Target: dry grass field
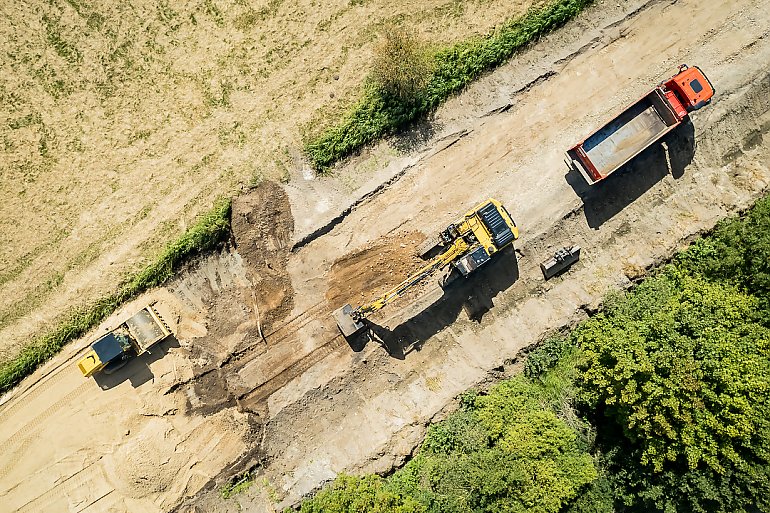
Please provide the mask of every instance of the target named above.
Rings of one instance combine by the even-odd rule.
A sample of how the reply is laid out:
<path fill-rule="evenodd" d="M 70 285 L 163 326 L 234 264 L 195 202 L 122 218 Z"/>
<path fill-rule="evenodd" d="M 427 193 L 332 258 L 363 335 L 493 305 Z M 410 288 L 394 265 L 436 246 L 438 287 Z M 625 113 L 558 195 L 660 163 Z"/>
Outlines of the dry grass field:
<path fill-rule="evenodd" d="M 229 195 L 262 178 L 287 180 L 305 165 L 300 149 L 303 130 L 345 107 L 355 96 L 371 61 L 373 47 L 385 27 L 396 24 L 411 28 L 428 44 L 445 44 L 491 30 L 497 22 L 524 12 L 531 4 L 521 0 L 431 0 L 424 2 L 365 0 L 310 1 L 306 0 L 233 1 L 207 0 L 184 2 L 148 1 L 54 1 L 2 4 L 0 22 L 0 235 L 0 362 L 12 358 L 23 344 L 55 322 L 71 307 L 82 305 L 106 293 L 158 253 L 165 243 L 175 238 L 220 195 Z"/>

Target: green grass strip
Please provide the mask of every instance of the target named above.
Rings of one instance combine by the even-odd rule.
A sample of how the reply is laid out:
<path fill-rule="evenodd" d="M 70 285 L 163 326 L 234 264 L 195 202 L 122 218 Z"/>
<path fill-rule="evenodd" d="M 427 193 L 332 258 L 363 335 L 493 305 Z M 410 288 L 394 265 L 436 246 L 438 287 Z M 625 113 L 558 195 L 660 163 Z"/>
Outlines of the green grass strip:
<path fill-rule="evenodd" d="M 523 16 L 508 22 L 491 34 L 482 38 L 473 38 L 437 52 L 433 58 L 432 74 L 425 88 L 410 102 L 385 97 L 377 86 L 368 81 L 361 98 L 343 117 L 339 124 L 325 131 L 319 137 L 305 143 L 305 151 L 315 168 L 322 172 L 338 160 L 350 154 L 383 135 L 389 134 L 433 110 L 453 94 L 457 92 L 484 73 L 506 62 L 517 51 L 534 40 L 559 27 L 574 17 L 594 0 L 557 0 L 541 8 L 531 10 Z"/>
<path fill-rule="evenodd" d="M 39 337 L 26 347 L 13 359 L 0 365 L 0 393 L 10 389 L 48 360 L 58 353 L 67 343 L 82 336 L 105 319 L 121 305 L 141 293 L 151 288 L 162 284 L 172 276 L 175 269 L 191 257 L 214 247 L 229 236 L 231 203 L 228 199 L 218 201 L 212 209 L 204 215 L 176 241 L 168 245 L 158 259 L 142 270 L 121 286 L 117 292 L 101 298 L 89 307 L 73 310 L 65 321 L 51 331 Z"/>

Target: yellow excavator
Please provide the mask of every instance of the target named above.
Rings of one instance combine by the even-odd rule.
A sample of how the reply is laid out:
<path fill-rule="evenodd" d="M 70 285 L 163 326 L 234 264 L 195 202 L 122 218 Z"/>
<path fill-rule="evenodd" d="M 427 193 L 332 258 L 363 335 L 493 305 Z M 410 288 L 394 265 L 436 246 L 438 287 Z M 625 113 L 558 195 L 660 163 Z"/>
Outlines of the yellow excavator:
<path fill-rule="evenodd" d="M 365 328 L 364 320 L 367 315 L 382 308 L 404 294 L 416 284 L 440 271 L 449 271 L 440 282 L 443 288 L 450 281 L 460 276 L 466 277 L 491 259 L 494 255 L 512 244 L 519 236 L 518 228 L 509 213 L 499 201 L 490 198 L 466 213 L 463 219 L 450 225 L 440 233 L 437 243 L 429 245 L 427 249 L 421 252 L 422 256 L 435 255 L 421 268 L 394 287 L 369 303 L 353 308 L 349 303 L 334 311 L 333 315 L 341 332 L 346 337 L 351 337 Z"/>

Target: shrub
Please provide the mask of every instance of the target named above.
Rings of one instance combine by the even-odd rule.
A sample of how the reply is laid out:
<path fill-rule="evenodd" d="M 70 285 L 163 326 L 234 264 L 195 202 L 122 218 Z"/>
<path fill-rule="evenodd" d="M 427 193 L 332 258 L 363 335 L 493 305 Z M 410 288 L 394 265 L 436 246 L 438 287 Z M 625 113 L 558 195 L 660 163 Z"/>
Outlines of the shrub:
<path fill-rule="evenodd" d="M 385 31 L 379 44 L 376 46 L 371 78 L 379 88 L 382 95 L 410 105 L 415 102 L 427 83 L 430 71 L 429 67 L 430 63 L 426 52 L 412 31 L 400 27 L 392 26 Z"/>

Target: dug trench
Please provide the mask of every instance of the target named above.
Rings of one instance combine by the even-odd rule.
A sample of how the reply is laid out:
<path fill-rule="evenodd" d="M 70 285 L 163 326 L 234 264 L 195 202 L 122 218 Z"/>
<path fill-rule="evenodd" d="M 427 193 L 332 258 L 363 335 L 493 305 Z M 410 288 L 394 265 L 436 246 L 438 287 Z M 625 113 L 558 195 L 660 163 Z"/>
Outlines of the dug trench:
<path fill-rule="evenodd" d="M 181 387 L 187 398 L 190 412 L 207 415 L 235 405 L 238 398 L 251 389 L 234 378 L 237 374 L 233 369 L 243 364 L 244 358 L 257 358 L 268 349 L 267 335 L 273 334 L 293 309 L 293 289 L 286 268 L 294 224 L 287 196 L 284 190 L 274 182 L 266 181 L 246 193 L 235 198 L 232 205 L 231 224 L 231 246 L 225 250 L 243 259 L 242 286 L 219 288 L 220 283 L 216 276 L 203 272 L 207 278 L 197 287 L 176 287 L 189 304 L 191 295 L 195 298 L 193 302 L 204 306 L 206 322 L 206 334 L 196 339 L 191 347 L 190 356 L 195 363 L 193 379 Z"/>

